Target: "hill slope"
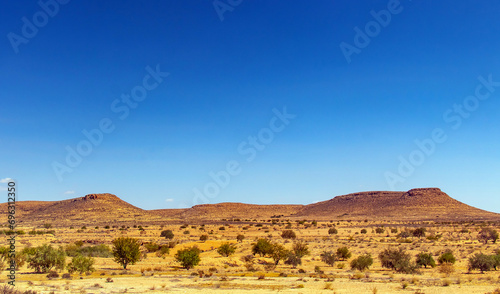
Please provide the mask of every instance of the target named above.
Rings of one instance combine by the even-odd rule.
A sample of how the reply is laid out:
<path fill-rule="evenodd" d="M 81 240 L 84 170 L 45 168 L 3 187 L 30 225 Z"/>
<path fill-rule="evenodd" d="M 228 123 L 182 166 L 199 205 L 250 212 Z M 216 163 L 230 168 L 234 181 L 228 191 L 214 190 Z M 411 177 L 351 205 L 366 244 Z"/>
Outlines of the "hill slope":
<path fill-rule="evenodd" d="M 437 188 L 426 188 L 422 189 L 413 189 L 406 192 L 393 192 L 381 191 L 356 193 L 334 197 L 333 199 L 307 205 L 260 205 L 237 203 L 226 203 L 198 205 L 185 209 L 173 209 L 143 210 L 124 201 L 112 194 L 91 194 L 83 197 L 59 201 L 22 201 L 16 203 L 16 218 L 20 226 L 39 226 L 45 223 L 50 223 L 55 226 L 97 226 L 119 224 L 149 224 L 171 222 L 206 221 L 219 221 L 223 219 L 268 219 L 274 216 L 280 216 L 291 219 L 305 219 L 326 220 L 349 219 L 410 220 L 418 221 L 423 220 L 500 220 L 500 214 L 485 211 L 467 205 L 452 198 Z M 3 202 L 0 206 L 0 217 L 6 219 L 7 209 L 7 204 Z"/>
<path fill-rule="evenodd" d="M 294 216 L 296 217 L 315 218 L 319 219 L 344 217 L 347 218 L 379 218 L 409 220 L 433 220 L 500 219 L 500 214 L 489 212 L 472 207 L 456 200 L 452 198 L 438 188 L 421 188 L 419 189 L 413 189 L 406 192 L 388 192 L 384 191 L 376 192 L 366 192 L 356 193 L 334 197 L 333 199 L 308 205 Z"/>
<path fill-rule="evenodd" d="M 21 201 L 16 203 L 16 216 L 19 225 L 39 225 L 45 223 L 50 223 L 55 226 L 62 225 L 70 225 L 74 226 L 85 225 L 98 225 L 111 224 L 120 222 L 161 220 L 160 216 L 134 206 L 124 201 L 112 194 L 105 193 L 103 194 L 90 194 L 82 197 L 59 201 Z M 1 215 L 7 212 L 6 203 L 0 205 Z"/>

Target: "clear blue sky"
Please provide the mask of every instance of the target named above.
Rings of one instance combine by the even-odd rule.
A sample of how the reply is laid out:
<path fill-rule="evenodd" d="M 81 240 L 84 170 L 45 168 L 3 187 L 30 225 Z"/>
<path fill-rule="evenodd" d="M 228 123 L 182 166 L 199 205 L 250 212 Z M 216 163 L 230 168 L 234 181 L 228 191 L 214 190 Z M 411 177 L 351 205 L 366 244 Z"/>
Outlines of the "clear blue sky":
<path fill-rule="evenodd" d="M 500 115 L 500 55 L 500 3 L 493 1 L 396 1 L 218 1 L 215 8 L 212 1 L 53 1 L 46 11 L 35 1 L 10 1 L 2 7 L 0 54 L 0 179 L 15 178 L 19 188 L 19 200 L 59 200 L 93 193 L 110 192 L 143 209 L 187 207 L 197 203 L 193 188 L 213 194 L 203 199 L 210 202 L 281 203 L 310 203 L 353 192 L 391 189 L 403 191 L 418 187 L 438 187 L 456 199 L 480 208 L 500 212 Z M 110 124 L 100 143 L 71 168 L 66 161 L 68 147 L 74 150 L 87 139 L 82 131 L 98 128 L 103 119 Z M 142 88 L 144 78 L 149 88 L 146 98 L 129 108 L 120 98 Z M 421 152 L 414 141 L 429 139 L 437 127 L 443 133 L 431 152 Z M 209 174 L 225 170 L 228 163 L 234 165 L 229 184 L 217 184 Z M 414 170 L 398 172 L 402 158 L 408 161 L 413 151 Z M 285 108 L 292 117 L 285 124 L 275 116 Z M 365 35 L 367 24 L 370 36 L 355 41 L 358 27 Z M 346 58 L 341 43 L 357 50 Z M 471 98 L 478 86 L 480 95 L 489 95 L 488 99 Z M 460 114 L 455 106 L 465 104 L 470 111 Z M 248 136 L 266 138 L 253 146 Z M 399 177 L 391 185 L 387 179 L 388 172 Z M 379 24 L 370 12 L 382 11 Z M 488 87 L 479 81 L 479 77 L 492 80 Z M 157 67 L 163 76 L 150 76 Z M 280 132 L 269 131 L 270 121 Z"/>

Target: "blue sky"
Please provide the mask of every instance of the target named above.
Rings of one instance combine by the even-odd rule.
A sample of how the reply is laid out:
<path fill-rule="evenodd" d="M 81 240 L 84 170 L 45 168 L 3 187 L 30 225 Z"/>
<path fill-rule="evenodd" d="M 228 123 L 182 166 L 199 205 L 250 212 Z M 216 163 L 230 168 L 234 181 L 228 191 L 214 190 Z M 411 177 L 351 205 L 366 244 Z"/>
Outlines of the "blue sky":
<path fill-rule="evenodd" d="M 143 209 L 188 207 L 199 203 L 238 202 L 263 204 L 276 203 L 310 203 L 353 192 L 377 190 L 406 190 L 419 187 L 438 187 L 456 199 L 480 208 L 500 212 L 500 135 L 499 131 L 500 82 L 500 21 L 497 15 L 500 5 L 497 1 L 378 1 L 227 1 L 43 1 L 48 12 L 36 1 L 17 1 L 5 3 L 1 20 L 0 65 L 1 103 L 0 126 L 0 179 L 13 178 L 18 182 L 20 200 L 57 200 L 104 192 L 112 193 Z M 68 149 L 77 150 L 78 144 L 92 148 L 73 167 L 67 163 Z M 82 132 L 98 128 L 102 120 L 111 124 L 95 145 Z M 440 140 L 422 151 L 414 141 L 429 142 L 435 129 L 441 130 Z M 124 102 L 121 96 L 145 92 L 142 101 Z M 368 46 L 360 46 L 356 26 L 369 40 Z M 340 44 L 351 46 L 357 51 L 345 57 Z M 276 115 L 285 111 L 291 117 L 286 123 Z M 477 87 L 487 99 L 475 98 Z M 457 105 L 469 110 L 459 114 Z M 256 145 L 251 144 L 249 137 L 256 137 Z M 220 176 L 217 182 L 211 172 Z"/>

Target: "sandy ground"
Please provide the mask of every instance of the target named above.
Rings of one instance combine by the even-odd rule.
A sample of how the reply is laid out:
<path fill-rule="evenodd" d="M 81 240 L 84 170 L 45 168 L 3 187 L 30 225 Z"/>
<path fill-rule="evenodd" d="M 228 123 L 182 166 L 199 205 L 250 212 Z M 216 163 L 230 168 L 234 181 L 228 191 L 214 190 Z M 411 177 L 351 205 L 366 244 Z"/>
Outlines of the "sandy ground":
<path fill-rule="evenodd" d="M 44 274 L 36 274 L 25 266 L 20 269 L 16 278 L 17 288 L 21 290 L 33 290 L 39 293 L 195 293 L 315 293 L 427 293 L 491 293 L 500 287 L 500 271 L 491 271 L 484 274 L 477 272 L 467 273 L 467 258 L 478 251 L 491 254 L 500 248 L 499 244 L 481 244 L 476 237 L 481 225 L 467 225 L 468 232 L 463 232 L 464 224 L 431 224 L 367 222 L 323 222 L 315 226 L 293 224 L 292 229 L 300 240 L 307 242 L 310 253 L 296 269 L 282 262 L 275 268 L 270 268 L 265 265 L 271 262 L 270 258 L 256 257 L 255 271 L 248 271 L 241 260 L 242 256 L 250 254 L 252 244 L 257 238 L 268 237 L 290 249 L 294 241 L 281 239 L 280 235 L 286 224 L 265 223 L 258 226 L 254 224 L 228 224 L 192 225 L 182 228 L 178 225 L 150 226 L 141 231 L 132 227 L 125 230 L 97 228 L 80 229 L 76 228 L 51 228 L 56 230 L 55 235 L 17 235 L 18 249 L 49 243 L 56 247 L 65 246 L 79 240 L 96 241 L 110 245 L 111 240 L 120 236 L 134 237 L 146 242 L 164 243 L 169 241 L 159 237 L 161 230 L 172 229 L 179 243 L 167 256 L 158 257 L 153 253 L 148 253 L 146 258 L 133 265 L 129 266 L 126 273 L 110 258 L 95 258 L 95 272 L 90 275 L 73 274 L 71 279 L 56 278 L 51 280 Z M 441 274 L 438 268 L 422 269 L 420 274 L 411 275 L 395 273 L 382 267 L 377 257 L 379 252 L 390 246 L 402 246 L 413 256 L 420 252 L 431 252 L 435 258 L 446 249 L 452 249 L 458 261 L 455 265 L 455 272 L 448 275 Z M 364 253 L 371 253 L 375 261 L 368 271 L 362 273 L 350 270 L 348 261 L 338 261 L 332 268 L 321 262 L 319 256 L 323 250 L 334 250 L 346 245 L 355 257 Z M 179 249 L 196 244 L 202 251 L 200 264 L 189 271 L 181 268 L 174 258 L 175 252 Z M 410 238 L 401 241 L 390 229 L 396 229 L 400 232 L 420 225 L 427 226 L 427 236 L 442 236 L 438 238 Z M 230 257 L 222 257 L 215 250 L 224 242 L 231 242 L 237 245 L 236 253 Z M 339 230 L 337 235 L 328 235 L 328 229 L 334 226 Z M 201 234 L 208 234 L 209 240 L 204 242 L 198 241 Z M 245 234 L 245 239 L 240 243 L 236 242 L 237 234 Z M 384 233 L 376 234 L 374 228 L 384 226 Z M 5 271 L 0 276 L 2 282 L 8 281 Z M 367 234 L 361 234 L 360 229 L 367 229 Z M 315 272 L 317 266 L 324 274 Z M 302 269 L 305 273 L 299 273 L 298 269 Z M 201 269 L 203 277 L 198 276 Z M 223 225 L 226 230 L 219 230 Z M 28 231 L 34 228 L 23 228 Z M 1 245 L 7 245 L 5 240 Z"/>

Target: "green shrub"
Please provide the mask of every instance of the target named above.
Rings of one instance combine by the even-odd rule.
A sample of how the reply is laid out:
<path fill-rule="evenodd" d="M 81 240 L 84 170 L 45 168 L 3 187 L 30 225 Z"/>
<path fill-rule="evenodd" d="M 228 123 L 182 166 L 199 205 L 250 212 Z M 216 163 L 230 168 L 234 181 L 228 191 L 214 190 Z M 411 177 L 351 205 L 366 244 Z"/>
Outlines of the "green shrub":
<path fill-rule="evenodd" d="M 192 246 L 194 247 L 191 247 L 179 250 L 177 252 L 175 255 L 175 259 L 179 262 L 180 262 L 183 267 L 188 270 L 199 264 L 200 260 L 200 251 L 197 246 Z"/>
<path fill-rule="evenodd" d="M 24 248 L 23 252 L 26 256 L 28 267 L 33 269 L 39 273 L 45 273 L 49 271 L 54 267 L 59 270 L 63 270 L 65 266 L 66 254 L 62 248 L 56 249 L 49 245 L 45 244 L 40 246 L 32 248 Z"/>
<path fill-rule="evenodd" d="M 292 265 L 293 268 L 296 268 L 297 265 L 301 265 L 302 263 L 302 257 L 297 255 L 295 252 L 288 252 L 288 255 L 285 261 L 285 264 L 290 265 Z"/>
<path fill-rule="evenodd" d="M 478 237 L 478 239 L 486 244 L 490 239 L 494 244 L 498 240 L 499 236 L 498 232 L 495 230 L 491 228 L 484 228 L 479 232 Z"/>
<path fill-rule="evenodd" d="M 261 256 L 269 255 L 272 251 L 272 246 L 271 242 L 267 239 L 260 238 L 262 239 L 258 239 L 257 242 L 252 244 L 252 252 L 255 256 L 255 254 L 259 254 Z"/>
<path fill-rule="evenodd" d="M 338 234 L 338 230 L 335 228 L 331 228 L 328 230 L 328 234 L 332 235 L 333 234 Z"/>
<path fill-rule="evenodd" d="M 470 271 L 476 269 L 480 270 L 482 274 L 484 271 L 488 271 L 493 268 L 495 264 L 495 260 L 493 256 L 484 254 L 482 253 L 476 253 L 475 255 L 469 258 L 468 269 Z"/>
<path fill-rule="evenodd" d="M 203 242 L 207 240 L 208 240 L 208 235 L 204 234 L 200 236 L 200 241 L 204 241 Z"/>
<path fill-rule="evenodd" d="M 309 254 L 310 253 L 308 247 L 307 243 L 299 241 L 295 243 L 294 243 L 292 247 L 293 253 L 300 258 L 301 258 Z"/>
<path fill-rule="evenodd" d="M 335 263 L 337 259 L 336 258 L 336 253 L 335 255 L 333 251 L 323 251 L 320 256 L 322 262 L 323 262 L 329 265 L 329 266 L 333 266 Z"/>
<path fill-rule="evenodd" d="M 148 252 L 155 252 L 159 250 L 160 246 L 160 245 L 154 242 L 150 242 L 152 243 L 148 243 L 144 244 L 144 246 Z"/>
<path fill-rule="evenodd" d="M 379 258 L 383 267 L 391 269 L 401 273 L 407 273 L 407 274 L 416 272 L 417 268 L 416 264 L 412 263 L 410 254 L 406 252 L 403 248 L 395 249 L 388 248 L 383 251 L 379 254 Z"/>
<path fill-rule="evenodd" d="M 275 265 L 278 265 L 279 261 L 282 260 L 286 260 L 289 255 L 290 251 L 289 251 L 282 245 L 278 243 L 274 243 L 273 245 L 272 243 L 270 256 L 274 261 Z"/>
<path fill-rule="evenodd" d="M 456 261 L 456 259 L 453 254 L 452 250 L 448 249 L 438 258 L 438 260 L 439 264 L 450 263 L 450 264 L 454 264 Z"/>
<path fill-rule="evenodd" d="M 174 237 L 174 232 L 173 234 L 172 230 L 163 230 L 160 235 L 160 237 L 165 237 L 167 239 L 173 239 Z"/>
<path fill-rule="evenodd" d="M 284 230 L 281 235 L 282 238 L 285 239 L 296 239 L 296 235 L 294 231 L 290 230 Z"/>
<path fill-rule="evenodd" d="M 220 245 L 221 246 L 217 249 L 217 253 L 218 253 L 222 256 L 227 257 L 233 254 L 235 254 L 234 253 L 236 249 L 236 245 L 235 245 L 231 243 L 224 243 Z"/>
<path fill-rule="evenodd" d="M 425 237 L 426 229 L 422 227 L 423 228 L 418 228 L 412 231 L 412 235 L 415 237 Z"/>
<path fill-rule="evenodd" d="M 93 272 L 95 270 L 93 267 L 94 262 L 94 258 L 90 257 L 86 257 L 81 255 L 77 255 L 76 257 L 73 257 L 72 261 L 68 264 L 67 268 L 69 273 L 79 272 L 80 274 L 85 273 Z"/>
<path fill-rule="evenodd" d="M 344 260 L 349 259 L 352 255 L 348 248 L 349 247 L 342 247 L 337 249 L 336 255 L 339 260 Z"/>
<path fill-rule="evenodd" d="M 369 267 L 373 264 L 373 259 L 370 254 L 363 254 L 365 255 L 361 255 L 354 259 L 350 262 L 351 269 L 356 270 L 363 271 L 370 268 Z"/>
<path fill-rule="evenodd" d="M 161 257 L 165 255 L 168 255 L 170 250 L 171 249 L 167 246 L 169 245 L 165 245 L 161 246 L 159 250 L 156 252 L 156 256 Z"/>
<path fill-rule="evenodd" d="M 426 253 L 422 252 L 416 255 L 416 263 L 419 267 L 423 266 L 426 268 L 428 267 L 426 266 L 431 266 L 433 269 L 436 265 L 435 261 L 430 253 Z"/>

